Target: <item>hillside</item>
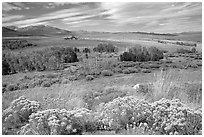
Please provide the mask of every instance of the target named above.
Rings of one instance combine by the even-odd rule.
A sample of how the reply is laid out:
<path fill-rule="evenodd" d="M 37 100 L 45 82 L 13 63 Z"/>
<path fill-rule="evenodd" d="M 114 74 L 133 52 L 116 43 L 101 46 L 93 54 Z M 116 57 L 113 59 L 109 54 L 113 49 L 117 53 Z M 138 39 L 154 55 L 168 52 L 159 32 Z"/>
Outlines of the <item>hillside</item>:
<path fill-rule="evenodd" d="M 10 29 L 6 27 L 2 27 L 2 36 L 4 37 L 8 37 L 19 36 L 19 33 L 17 31 Z"/>
<path fill-rule="evenodd" d="M 2 29 L 2 33 L 3 37 L 7 37 L 22 36 L 44 36 L 61 35 L 71 35 L 72 33 L 72 32 L 65 30 L 53 27 L 46 25 L 41 25 L 37 26 L 30 26 L 21 28 L 13 27 L 15 26 L 9 27 L 3 27 Z M 15 28 L 15 30 L 13 29 L 10 28 Z"/>
<path fill-rule="evenodd" d="M 85 31 L 76 31 L 74 32 L 80 36 L 80 37 L 92 39 L 99 39 L 97 38 L 104 39 L 108 39 L 121 40 L 126 39 L 131 40 L 142 39 L 151 40 L 155 39 L 164 40 L 170 40 L 183 41 L 187 41 L 202 42 L 202 32 L 198 31 L 199 32 L 192 32 L 174 33 L 157 33 L 139 32 L 99 32 L 91 31 L 93 32 Z"/>
<path fill-rule="evenodd" d="M 69 31 L 53 27 L 46 25 L 40 25 L 38 26 L 30 26 L 17 29 L 17 31 L 22 32 L 20 33 L 25 33 L 23 32 L 30 34 L 34 36 L 39 35 L 45 36 L 50 35 L 67 35 L 71 34 L 71 31 Z"/>

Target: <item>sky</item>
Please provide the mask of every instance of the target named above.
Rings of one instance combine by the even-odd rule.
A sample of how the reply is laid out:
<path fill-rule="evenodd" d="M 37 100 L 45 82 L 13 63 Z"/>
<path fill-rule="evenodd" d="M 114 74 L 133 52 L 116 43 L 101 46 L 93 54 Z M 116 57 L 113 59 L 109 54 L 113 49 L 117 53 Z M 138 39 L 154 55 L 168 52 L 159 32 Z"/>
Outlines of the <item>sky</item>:
<path fill-rule="evenodd" d="M 73 31 L 76 30 L 97 31 L 114 32 L 120 32 L 118 31 L 127 32 L 139 31 L 146 32 L 171 33 L 179 32 L 198 31 L 202 31 L 202 2 L 167 2 L 143 2 L 145 3 L 139 2 L 109 2 L 84 2 L 80 3 L 60 2 L 59 3 L 53 2 L 2 2 L 2 26 L 13 26 L 24 27 L 32 25 L 34 26 L 39 25 L 47 25 Z"/>

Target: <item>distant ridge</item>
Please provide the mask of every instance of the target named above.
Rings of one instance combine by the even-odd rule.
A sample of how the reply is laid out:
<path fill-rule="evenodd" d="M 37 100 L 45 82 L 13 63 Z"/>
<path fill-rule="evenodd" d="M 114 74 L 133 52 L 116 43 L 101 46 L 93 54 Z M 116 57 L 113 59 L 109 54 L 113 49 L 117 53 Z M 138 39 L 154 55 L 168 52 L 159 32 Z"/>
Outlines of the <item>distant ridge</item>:
<path fill-rule="evenodd" d="M 6 27 L 2 27 L 2 36 L 4 37 L 8 37 L 17 36 L 20 34 L 18 32 L 12 29 Z"/>
<path fill-rule="evenodd" d="M 44 36 L 61 35 L 72 35 L 72 32 L 70 31 L 65 30 L 50 26 L 46 25 L 40 25 L 36 26 L 31 26 L 19 28 L 14 26 L 2 27 L 2 36 L 5 37 L 22 36 Z M 10 29 L 13 28 L 15 29 Z"/>

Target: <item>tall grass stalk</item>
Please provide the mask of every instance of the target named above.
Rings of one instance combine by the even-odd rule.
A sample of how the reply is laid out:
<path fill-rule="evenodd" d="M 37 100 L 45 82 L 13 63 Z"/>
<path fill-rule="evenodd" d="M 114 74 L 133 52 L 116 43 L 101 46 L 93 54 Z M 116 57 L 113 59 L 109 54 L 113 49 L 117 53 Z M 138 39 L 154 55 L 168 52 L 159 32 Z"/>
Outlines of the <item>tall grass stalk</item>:
<path fill-rule="evenodd" d="M 177 70 L 163 71 L 161 69 L 161 72 L 157 74 L 154 74 L 154 79 L 152 83 L 150 84 L 148 89 L 150 90 L 148 94 L 146 95 L 146 99 L 147 99 L 152 102 L 155 101 L 157 101 L 162 98 L 172 99 L 176 98 L 181 100 L 183 103 L 188 104 L 195 107 L 196 106 L 200 106 L 202 103 L 202 89 L 201 82 L 193 82 L 188 80 L 183 71 L 177 72 L 175 71 Z"/>

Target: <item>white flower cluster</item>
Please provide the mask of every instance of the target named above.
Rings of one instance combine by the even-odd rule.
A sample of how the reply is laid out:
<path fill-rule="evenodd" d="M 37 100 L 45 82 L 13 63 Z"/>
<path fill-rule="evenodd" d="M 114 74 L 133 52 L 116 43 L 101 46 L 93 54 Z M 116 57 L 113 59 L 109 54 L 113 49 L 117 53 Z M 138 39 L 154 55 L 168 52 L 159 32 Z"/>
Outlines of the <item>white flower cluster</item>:
<path fill-rule="evenodd" d="M 4 129 L 5 130 L 13 128 L 15 128 L 22 125 L 26 122 L 28 122 L 29 118 L 29 117 L 32 113 L 37 112 L 40 108 L 40 103 L 35 101 L 30 101 L 25 98 L 25 97 L 22 96 L 12 102 L 10 106 L 5 110 L 3 112 L 2 121 Z"/>
<path fill-rule="evenodd" d="M 8 109 L 4 110 L 3 114 L 3 118 L 4 128 L 10 126 L 22 126 L 19 134 L 44 135 L 65 135 L 82 134 L 83 132 L 101 130 L 111 130 L 118 131 L 122 129 L 130 130 L 130 128 L 135 129 L 138 127 L 145 131 L 152 131 L 160 134 L 173 135 L 193 135 L 202 133 L 202 110 L 198 110 L 196 111 L 189 108 L 178 100 L 174 100 L 162 99 L 158 101 L 151 103 L 141 100 L 136 97 L 132 96 L 127 96 L 122 98 L 120 97 L 115 99 L 111 102 L 103 103 L 99 105 L 96 111 L 92 111 L 85 108 L 71 110 L 70 112 L 65 109 L 48 109 L 43 111 L 39 111 L 40 105 L 38 102 L 28 100 L 24 97 L 20 97 L 19 99 L 13 101 Z M 6 126 L 5 125 L 6 123 L 10 123 Z"/>
<path fill-rule="evenodd" d="M 138 124 L 146 119 L 151 113 L 150 109 L 150 105 L 146 102 L 142 100 L 138 100 L 138 99 L 132 96 L 128 96 L 126 97 L 120 98 L 120 97 L 113 100 L 113 101 L 103 105 L 98 105 L 101 107 L 102 107 L 98 112 L 98 117 L 99 121 L 104 124 L 106 129 L 116 129 L 127 128 L 127 124 Z"/>
<path fill-rule="evenodd" d="M 70 111 L 68 111 L 64 109 L 61 110 L 57 109 L 50 109 L 42 111 L 38 111 L 37 113 L 33 113 L 30 117 L 29 122 L 30 123 L 21 128 L 21 132 L 18 134 L 30 134 L 49 135 L 53 135 L 80 134 L 84 129 L 85 122 L 90 119 L 90 115 L 91 115 L 90 111 L 84 108 L 80 109 L 78 109 Z"/>
<path fill-rule="evenodd" d="M 178 100 L 176 99 L 174 100 L 162 99 L 153 103 L 148 103 L 142 100 L 139 100 L 135 97 L 130 96 L 128 97 L 118 98 L 113 100 L 113 101 L 106 104 L 98 105 L 101 107 L 98 111 L 98 118 L 101 122 L 103 126 L 101 127 L 107 130 L 110 129 L 115 129 L 115 130 L 123 128 L 127 129 L 131 127 L 137 126 L 142 127 L 146 130 L 150 130 L 162 134 L 172 135 L 173 134 L 178 135 L 176 134 L 187 135 L 200 134 L 202 129 L 202 111 L 195 111 L 189 108 Z"/>
<path fill-rule="evenodd" d="M 179 99 L 172 100 L 162 99 L 160 100 L 155 102 L 151 104 L 152 108 L 152 114 L 151 118 L 153 122 L 151 129 L 154 130 L 158 131 L 163 134 L 171 135 L 175 134 L 176 136 L 177 134 L 184 135 L 191 135 L 198 134 L 201 132 L 202 128 L 202 112 L 200 111 L 195 111 L 189 108 L 178 100 Z"/>

